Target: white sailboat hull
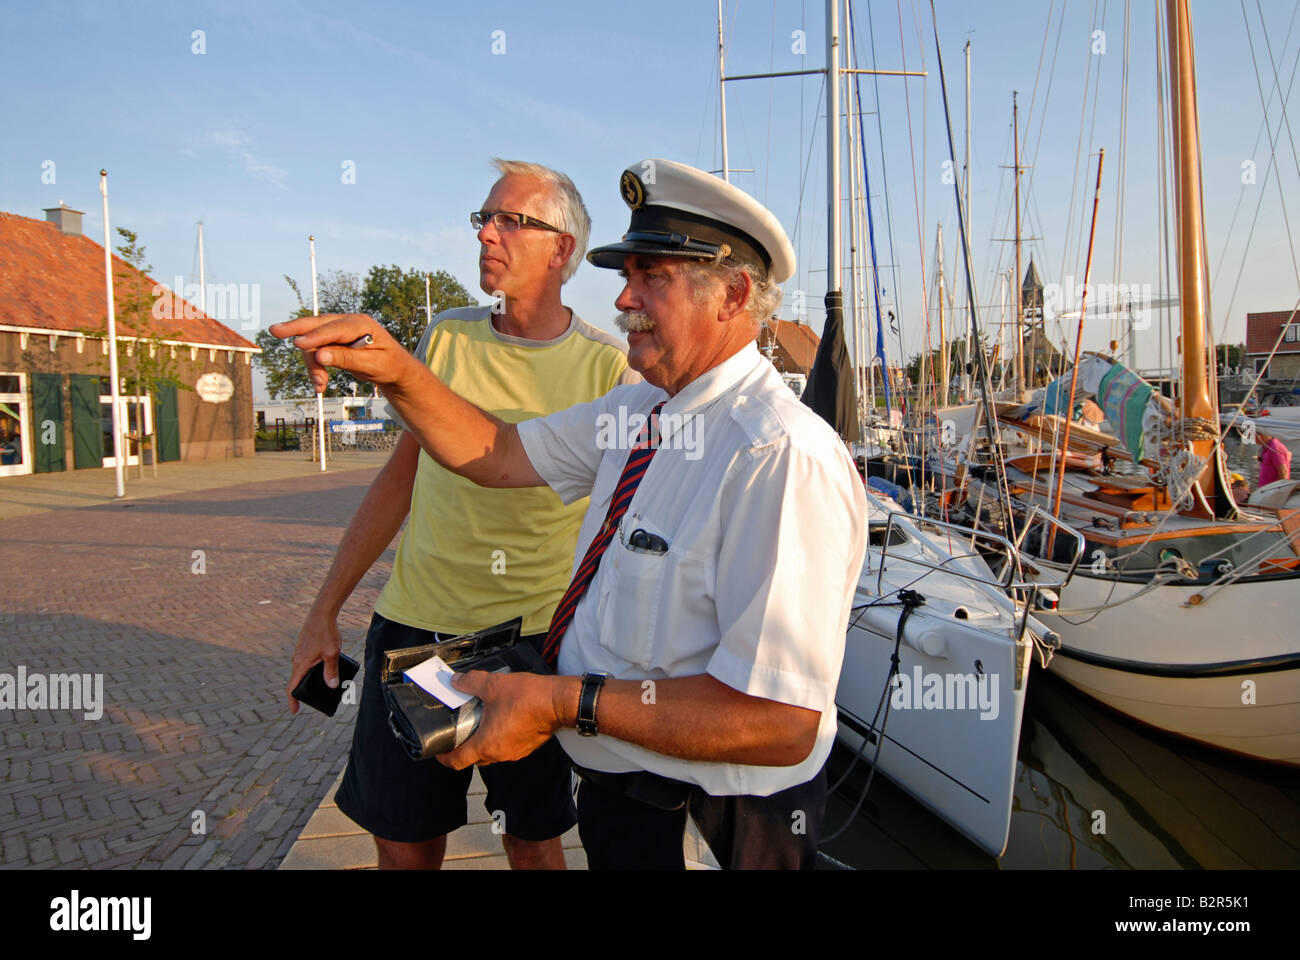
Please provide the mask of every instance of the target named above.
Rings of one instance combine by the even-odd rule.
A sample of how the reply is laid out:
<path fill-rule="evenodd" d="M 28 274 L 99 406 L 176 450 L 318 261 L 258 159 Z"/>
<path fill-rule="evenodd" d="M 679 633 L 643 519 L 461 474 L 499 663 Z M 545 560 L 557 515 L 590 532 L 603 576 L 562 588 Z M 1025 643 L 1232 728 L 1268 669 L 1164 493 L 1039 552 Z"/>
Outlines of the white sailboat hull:
<path fill-rule="evenodd" d="M 907 678 L 911 700 L 907 709 L 891 709 L 884 724 L 885 742 L 879 753 L 880 772 L 991 855 L 1000 856 L 1007 843 L 1018 746 L 1030 658 L 1025 655 L 1017 667 L 1016 644 L 1009 638 L 996 638 L 980 630 L 950 626 L 944 632 L 949 645 L 946 657 L 930 657 L 905 645 L 900 648 L 900 674 Z M 848 632 L 845 661 L 837 696 L 840 714 L 839 739 L 854 752 L 861 748 L 867 762 L 875 755 L 875 742 L 863 746 L 863 731 L 869 729 L 888 674 L 895 637 L 889 632 L 853 627 Z M 950 702 L 937 707 L 926 707 L 924 679 L 919 695 L 915 689 L 918 670 L 923 678 L 976 672 L 975 662 L 979 660 L 988 678 L 998 677 L 995 705 L 985 710 L 956 707 Z"/>
<path fill-rule="evenodd" d="M 1048 668 L 1086 694 L 1144 723 L 1224 749 L 1268 761 L 1300 765 L 1300 648 L 1296 602 L 1300 581 L 1293 577 L 1239 582 L 1195 605 L 1187 605 L 1189 598 L 1205 591 L 1195 586 L 1166 585 L 1123 603 L 1143 586 L 1093 577 L 1080 570 L 1062 595 L 1061 609 L 1078 609 L 1111 604 L 1094 618 L 1042 616 L 1061 636 L 1063 646 Z"/>
<path fill-rule="evenodd" d="M 871 548 L 857 589 L 836 700 L 839 713 L 839 740 L 869 763 L 875 758 L 882 727 L 884 740 L 878 755 L 879 771 L 990 854 L 1000 856 L 1008 838 L 1018 747 L 1033 641 L 1028 632 L 1018 640 L 1020 617 L 1010 599 L 996 586 L 965 577 L 995 578 L 967 541 L 950 534 L 939 534 L 905 519 L 894 528 L 906 534 L 907 542 L 890 547 L 881 575 L 879 546 Z M 900 671 L 889 691 L 887 715 L 882 705 L 903 608 L 897 604 L 903 589 L 914 590 L 926 599 L 908 617 L 899 649 Z M 943 563 L 937 571 L 909 561 L 909 555 L 924 563 Z M 1030 629 L 1046 630 L 1031 617 Z"/>

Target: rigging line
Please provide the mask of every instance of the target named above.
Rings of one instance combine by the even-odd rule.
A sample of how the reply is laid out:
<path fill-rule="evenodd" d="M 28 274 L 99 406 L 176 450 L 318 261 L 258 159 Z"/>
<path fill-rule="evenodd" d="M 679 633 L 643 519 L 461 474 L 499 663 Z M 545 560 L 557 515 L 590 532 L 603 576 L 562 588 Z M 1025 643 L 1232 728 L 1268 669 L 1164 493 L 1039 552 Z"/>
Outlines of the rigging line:
<path fill-rule="evenodd" d="M 1115 246 L 1113 254 L 1112 290 L 1118 290 L 1122 265 L 1125 210 L 1125 197 L 1129 84 L 1130 37 L 1131 17 L 1131 0 L 1125 0 L 1124 17 L 1124 39 L 1122 67 L 1117 167 L 1117 176 L 1115 216 Z M 1111 318 L 1111 340 L 1118 342 L 1122 338 L 1117 335 L 1121 319 Z"/>
<path fill-rule="evenodd" d="M 883 317 L 880 298 L 879 269 L 874 230 L 874 221 L 870 196 L 870 184 L 862 119 L 859 111 L 858 122 L 858 144 L 860 149 L 871 260 L 872 260 L 873 294 L 876 313 L 876 355 L 881 362 L 883 391 L 887 412 L 892 409 L 892 397 L 889 382 L 889 369 L 884 347 Z M 848 29 L 849 48 L 856 68 L 856 49 L 854 27 L 849 3 Z M 854 102 L 860 105 L 860 74 L 854 74 Z M 902 351 L 901 333 L 899 339 L 900 352 Z"/>
<path fill-rule="evenodd" d="M 1005 465 L 997 435 L 997 421 L 991 399 L 992 389 L 984 352 L 981 348 L 976 354 L 985 420 L 985 426 L 989 442 L 989 453 L 995 468 L 1003 501 L 1009 502 L 1010 494 Z M 940 76 L 940 85 L 944 106 L 945 127 L 952 168 L 956 168 L 955 146 L 935 10 L 933 0 L 929 0 L 936 47 L 936 58 Z M 960 189 L 954 176 L 954 196 L 957 206 L 969 304 L 979 302 L 974 288 L 975 280 L 970 269 L 971 253 Z M 971 309 L 969 320 L 974 342 L 982 343 L 977 310 Z M 1008 515 L 1008 527 L 1014 540 L 1014 519 Z M 971 456 L 975 454 L 975 439 L 972 434 L 970 449 Z"/>
<path fill-rule="evenodd" d="M 1067 209 L 1067 218 L 1063 234 L 1063 258 L 1058 275 L 1058 282 L 1064 286 L 1064 272 L 1074 259 L 1071 255 L 1071 243 L 1074 220 L 1075 206 L 1080 184 L 1080 165 L 1085 152 L 1084 137 L 1089 101 L 1089 87 L 1092 79 L 1095 56 L 1089 45 L 1081 106 L 1079 130 L 1076 145 L 1074 167 L 1071 179 L 1071 191 Z M 1096 29 L 1098 8 L 1097 0 L 1093 0 L 1093 10 L 1090 22 L 1090 33 Z"/>
<path fill-rule="evenodd" d="M 930 331 L 930 322 L 928 308 L 928 295 L 926 279 L 926 261 L 925 236 L 922 215 L 923 200 L 921 191 L 918 187 L 917 169 L 914 137 L 913 133 L 914 127 L 910 106 L 910 89 L 906 84 L 904 88 L 908 135 L 909 153 L 912 164 L 914 206 L 917 228 L 919 259 L 921 266 L 920 280 L 922 325 L 926 336 L 926 350 L 928 350 Z M 899 23 L 900 48 L 902 52 L 902 70 L 907 71 L 906 48 L 903 32 L 903 17 L 901 7 L 902 0 L 897 0 Z"/>
<path fill-rule="evenodd" d="M 892 211 L 884 147 L 885 141 L 883 133 L 883 112 L 881 104 L 879 86 L 880 78 L 879 74 L 873 75 L 878 140 L 880 149 L 882 191 L 884 196 L 887 234 L 890 257 L 891 286 L 889 295 L 894 301 L 900 355 L 898 360 L 903 361 L 906 355 L 902 337 L 902 324 L 898 314 L 901 309 L 898 263 L 894 238 Z M 878 69 L 874 38 L 874 26 L 871 6 L 868 2 L 868 20 L 872 62 L 872 69 Z M 855 64 L 857 59 L 856 44 L 853 49 Z M 855 82 L 861 76 L 855 74 Z"/>
<path fill-rule="evenodd" d="M 1042 106 L 1042 116 L 1039 120 L 1038 136 L 1031 153 L 1027 148 L 1021 160 L 1028 159 L 1028 163 L 1021 162 L 1021 166 L 1028 168 L 1026 181 L 1021 195 L 1032 195 L 1032 189 L 1037 170 L 1036 162 L 1041 150 L 1042 142 L 1046 127 L 1047 110 L 1054 84 L 1055 69 L 1059 55 L 1066 9 L 1068 0 L 1063 0 L 1060 18 L 1057 25 L 1057 37 Z M 1036 97 L 1039 79 L 1036 75 L 1034 90 L 1031 96 L 1025 124 L 1026 148 L 1037 106 Z M 1050 32 L 1050 13 L 1046 31 Z"/>
<path fill-rule="evenodd" d="M 1056 5 L 1056 0 L 1052 0 L 1046 19 L 1043 39 L 1040 49 L 1040 54 L 1026 117 L 1026 132 L 1032 124 L 1038 89 L 1045 57 L 1047 42 L 1051 32 L 1051 21 Z M 1061 33 L 1064 17 L 1066 0 L 1062 0 L 1061 19 L 1058 24 L 1057 43 L 1054 49 L 1053 62 L 1049 76 L 1048 90 L 1045 96 L 1044 111 L 1046 108 L 1046 103 L 1050 96 L 1051 78 L 1054 74 L 1056 56 L 1059 51 Z"/>
<path fill-rule="evenodd" d="M 1219 274 L 1226 260 L 1226 255 L 1239 213 L 1249 184 L 1243 181 L 1220 255 L 1213 285 L 1217 285 Z M 1261 140 L 1264 136 L 1269 124 L 1267 109 L 1261 123 L 1251 153 L 1252 157 L 1259 149 Z M 1300 13 L 1300 5 L 1296 5 L 1293 9 L 1292 17 L 1282 44 L 1282 50 L 1286 49 L 1295 23 L 1297 14 Z M 1288 86 L 1287 95 L 1279 98 L 1284 110 L 1295 76 L 1295 70 L 1293 66 L 1291 82 Z M 1300 66 L 1300 48 L 1298 48 L 1295 64 Z M 1274 90 L 1270 89 L 1268 101 L 1271 106 Z M 1248 19 L 1246 25 L 1249 30 Z M 1281 124 L 1279 120 L 1279 133 Z"/>
<path fill-rule="evenodd" d="M 1282 188 L 1282 178 L 1280 168 L 1275 182 L 1277 186 L 1282 214 L 1287 233 L 1289 248 L 1298 286 L 1300 286 L 1300 269 L 1297 270 L 1295 246 Z M 1300 173 L 1300 157 L 1296 157 L 1296 145 L 1294 136 L 1286 109 L 1282 109 L 1282 117 L 1285 124 L 1297 169 Z M 1280 76 L 1265 26 L 1262 30 L 1274 75 L 1274 84 L 1280 91 Z M 1258 68 L 1256 66 L 1256 78 L 1262 105 L 1266 102 L 1260 82 Z M 1258 0 L 1256 0 L 1257 8 L 1263 26 L 1263 16 Z M 1255 61 L 1253 41 L 1250 45 L 1253 65 Z M 1270 153 L 1276 153 L 1275 143 L 1270 142 Z M 1244 0 L 1240 1 L 1245 15 Z"/>
<path fill-rule="evenodd" d="M 808 175 L 811 169 L 811 155 L 815 137 L 809 140 L 808 154 L 805 160 L 803 176 L 801 181 L 796 213 L 794 231 L 797 237 L 799 231 L 803 204 Z M 826 83 L 825 76 L 823 78 L 814 114 L 819 113 L 822 100 L 825 94 Z"/>
<path fill-rule="evenodd" d="M 1165 24 L 1158 7 L 1152 6 L 1156 21 L 1155 34 L 1156 47 L 1155 56 L 1157 79 L 1157 103 L 1159 152 L 1158 167 L 1159 194 L 1158 207 L 1164 245 L 1157 243 L 1157 275 L 1163 270 L 1163 321 L 1159 327 L 1159 347 L 1158 364 L 1162 369 L 1168 361 L 1172 362 L 1172 314 L 1168 301 L 1172 292 L 1169 193 L 1170 156 L 1168 139 L 1171 135 L 1167 114 L 1170 78 L 1165 75 Z"/>
<path fill-rule="evenodd" d="M 769 104 L 767 128 L 768 133 L 764 167 L 763 205 L 768 206 L 771 164 L 772 130 L 772 121 L 775 83 L 775 78 L 770 78 L 769 83 Z M 769 73 L 775 72 L 774 62 L 775 38 L 776 0 L 773 0 L 772 7 L 771 34 L 769 57 Z"/>
<path fill-rule="evenodd" d="M 718 77 L 716 54 L 716 49 L 710 59 L 712 64 L 709 87 L 709 92 L 703 106 L 700 128 L 695 155 L 698 165 L 703 166 L 701 162 L 703 135 L 709 124 L 714 86 L 720 86 L 720 82 L 715 84 Z M 720 124 L 715 122 L 714 128 L 720 130 Z M 717 118 L 717 112 L 713 111 L 712 116 Z M 716 147 L 716 137 L 714 142 Z"/>

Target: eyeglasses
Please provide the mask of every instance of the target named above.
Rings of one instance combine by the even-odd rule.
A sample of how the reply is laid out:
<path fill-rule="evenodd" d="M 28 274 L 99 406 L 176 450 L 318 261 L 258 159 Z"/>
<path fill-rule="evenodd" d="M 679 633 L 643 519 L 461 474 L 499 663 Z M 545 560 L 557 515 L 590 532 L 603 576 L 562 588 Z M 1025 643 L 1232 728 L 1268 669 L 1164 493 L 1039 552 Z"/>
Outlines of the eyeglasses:
<path fill-rule="evenodd" d="M 511 232 L 523 227 L 530 227 L 560 233 L 566 232 L 539 219 L 521 213 L 513 212 L 480 210 L 470 213 L 470 221 L 476 230 L 482 229 L 490 222 L 499 233 Z"/>

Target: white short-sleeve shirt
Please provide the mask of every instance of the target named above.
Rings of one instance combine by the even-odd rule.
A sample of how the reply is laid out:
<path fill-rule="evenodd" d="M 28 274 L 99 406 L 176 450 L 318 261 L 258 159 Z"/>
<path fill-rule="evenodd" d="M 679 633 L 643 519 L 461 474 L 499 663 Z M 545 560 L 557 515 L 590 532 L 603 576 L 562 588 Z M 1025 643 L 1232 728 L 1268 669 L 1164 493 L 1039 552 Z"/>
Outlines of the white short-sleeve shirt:
<path fill-rule="evenodd" d="M 600 399 L 518 425 L 531 465 L 566 503 L 587 495 L 592 498 L 579 535 L 575 568 L 604 520 L 612 494 L 644 418 L 658 402 L 668 399 L 661 413 L 662 440 L 587 591 L 578 605 L 559 652 L 560 674 L 604 671 L 619 679 L 650 680 L 708 674 L 742 693 L 821 711 L 816 745 L 802 764 L 784 767 L 694 761 L 668 756 L 604 734 L 590 739 L 562 729 L 557 737 L 577 765 L 607 772 L 645 771 L 697 784 L 712 795 L 769 795 L 815 777 L 830 752 L 836 729 L 834 698 L 844 651 L 846 626 L 866 547 L 866 502 L 862 482 L 843 444 L 828 425 L 796 398 L 752 343 L 673 396 L 647 383 L 617 387 Z M 640 552 L 626 543 L 638 528 L 667 542 L 666 553 Z M 654 700 L 652 685 L 642 700 Z"/>

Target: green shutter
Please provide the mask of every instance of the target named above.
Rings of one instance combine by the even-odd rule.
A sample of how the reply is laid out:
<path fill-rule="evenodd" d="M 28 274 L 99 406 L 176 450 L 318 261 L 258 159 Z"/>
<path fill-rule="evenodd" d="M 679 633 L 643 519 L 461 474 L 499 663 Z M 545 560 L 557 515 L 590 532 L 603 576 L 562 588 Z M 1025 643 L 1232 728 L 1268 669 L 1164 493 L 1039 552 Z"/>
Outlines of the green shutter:
<path fill-rule="evenodd" d="M 157 387 L 155 422 L 158 441 L 158 457 L 160 462 L 175 461 L 180 460 L 179 424 L 177 389 L 173 384 Z"/>
<path fill-rule="evenodd" d="M 34 405 L 33 434 L 35 459 L 34 472 L 59 472 L 65 470 L 65 437 L 64 408 L 62 390 L 62 375 L 35 372 L 32 376 Z"/>
<path fill-rule="evenodd" d="M 76 469 L 103 467 L 103 438 L 102 413 L 100 399 L 100 376 L 81 374 L 70 374 L 74 440 L 74 464 Z"/>

